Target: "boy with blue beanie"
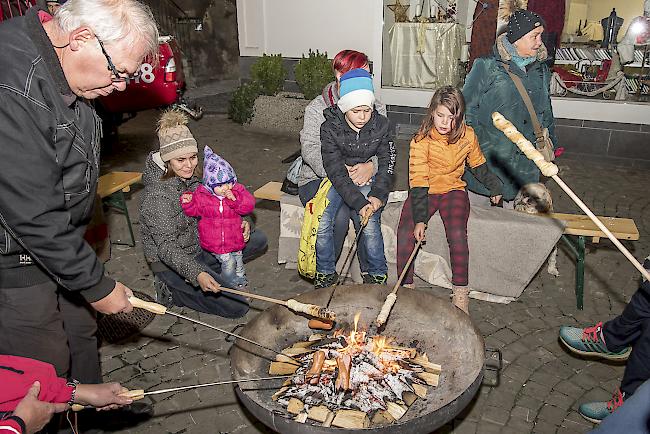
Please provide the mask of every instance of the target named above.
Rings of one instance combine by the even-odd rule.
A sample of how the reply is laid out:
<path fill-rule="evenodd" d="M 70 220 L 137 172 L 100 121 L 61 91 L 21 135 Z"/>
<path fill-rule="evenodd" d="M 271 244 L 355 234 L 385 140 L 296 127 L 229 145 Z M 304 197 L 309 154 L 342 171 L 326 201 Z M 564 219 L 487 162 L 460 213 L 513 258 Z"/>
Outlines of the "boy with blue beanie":
<path fill-rule="evenodd" d="M 353 69 L 340 77 L 340 98 L 336 105 L 324 110 L 325 121 L 321 126 L 321 150 L 324 168 L 332 185 L 327 195 L 328 203 L 319 223 L 316 245 L 316 267 L 315 288 L 321 288 L 333 285 L 339 280 L 335 268 L 335 256 L 333 234 L 334 220 L 339 207 L 344 202 L 358 213 L 353 219 L 356 230 L 360 228 L 360 217 L 370 216 L 359 240 L 359 249 L 365 249 L 367 261 L 362 270 L 364 283 L 384 284 L 387 279 L 387 268 L 381 231 L 381 209 L 386 202 L 392 185 L 396 153 L 394 144 L 389 134 L 389 120 L 374 110 L 375 95 L 371 77 L 366 69 Z M 352 166 L 369 161 L 375 155 L 378 160 L 378 171 L 366 185 L 356 185 L 347 172 Z"/>

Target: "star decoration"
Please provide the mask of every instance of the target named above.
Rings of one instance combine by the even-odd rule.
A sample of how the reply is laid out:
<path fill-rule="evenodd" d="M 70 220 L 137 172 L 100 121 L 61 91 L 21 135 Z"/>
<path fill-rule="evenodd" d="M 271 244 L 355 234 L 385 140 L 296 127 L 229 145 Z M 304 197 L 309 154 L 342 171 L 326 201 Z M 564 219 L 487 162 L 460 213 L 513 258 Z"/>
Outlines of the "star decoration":
<path fill-rule="evenodd" d="M 395 3 L 387 6 L 394 14 L 394 22 L 409 22 L 407 12 L 410 6 L 411 5 L 404 5 L 400 3 L 400 0 L 395 0 Z"/>

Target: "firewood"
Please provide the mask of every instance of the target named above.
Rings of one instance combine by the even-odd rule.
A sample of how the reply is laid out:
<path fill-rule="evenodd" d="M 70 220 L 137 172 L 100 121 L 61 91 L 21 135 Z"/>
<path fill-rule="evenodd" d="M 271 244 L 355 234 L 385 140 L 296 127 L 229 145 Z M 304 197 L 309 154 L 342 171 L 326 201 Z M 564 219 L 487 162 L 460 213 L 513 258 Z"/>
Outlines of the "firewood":
<path fill-rule="evenodd" d="M 398 420 L 402 418 L 408 409 L 408 407 L 403 405 L 398 404 L 394 402 L 387 402 L 386 405 L 387 405 L 387 409 L 386 411 L 396 420 Z"/>
<path fill-rule="evenodd" d="M 439 376 L 438 374 L 434 374 L 427 372 L 423 372 L 417 374 L 418 377 L 426 382 L 428 385 L 433 386 L 438 386 L 439 380 Z"/>
<path fill-rule="evenodd" d="M 405 352 L 409 355 L 407 357 L 412 359 L 416 357 L 417 352 L 417 348 L 411 348 L 395 346 L 388 346 L 383 349 L 386 351 L 398 351 Z"/>
<path fill-rule="evenodd" d="M 396 420 L 385 411 L 381 410 L 376 412 L 373 416 L 371 420 L 372 426 L 380 425 L 378 426 L 391 424 Z"/>
<path fill-rule="evenodd" d="M 308 415 L 306 414 L 308 413 L 302 412 L 295 417 L 294 420 L 295 421 L 299 423 L 305 423 L 307 419 Z"/>
<path fill-rule="evenodd" d="M 332 411 L 328 415 L 327 419 L 322 423 L 322 426 L 327 428 L 331 427 L 332 423 L 334 419 L 335 415 Z"/>
<path fill-rule="evenodd" d="M 317 341 L 321 340 L 326 337 L 325 336 L 324 334 L 320 334 L 316 333 L 318 334 L 312 334 L 308 339 L 308 341 Z"/>
<path fill-rule="evenodd" d="M 295 360 L 291 357 L 286 355 L 281 354 L 277 354 L 274 359 L 278 362 L 288 363 L 291 364 L 295 364 Z"/>
<path fill-rule="evenodd" d="M 427 393 L 427 387 L 423 385 L 416 383 L 412 383 L 411 385 L 414 390 L 414 392 L 417 396 L 421 398 L 425 398 Z"/>
<path fill-rule="evenodd" d="M 441 365 L 429 362 L 430 361 L 426 360 L 422 357 L 416 357 L 408 361 L 421 366 L 428 372 L 434 374 L 440 374 L 441 372 Z"/>
<path fill-rule="evenodd" d="M 272 395 L 272 400 L 275 401 L 289 388 L 285 386 L 286 387 L 282 387 L 276 392 Z"/>
<path fill-rule="evenodd" d="M 299 366 L 297 364 L 293 364 L 281 362 L 271 362 L 269 369 L 269 375 L 287 375 L 294 374 Z"/>
<path fill-rule="evenodd" d="M 283 388 L 285 386 L 290 386 L 293 382 L 292 378 L 287 378 L 282 384 Z"/>
<path fill-rule="evenodd" d="M 288 403 L 287 410 L 289 413 L 296 414 L 296 415 L 302 412 L 304 408 L 304 406 L 303 402 L 296 398 L 291 398 Z"/>
<path fill-rule="evenodd" d="M 291 348 L 308 348 L 316 342 L 314 341 L 302 341 L 300 342 L 295 342 Z"/>
<path fill-rule="evenodd" d="M 304 354 L 309 353 L 314 351 L 313 349 L 305 348 L 299 348 L 289 347 L 282 350 L 281 353 L 290 356 L 295 356 Z"/>
<path fill-rule="evenodd" d="M 402 395 L 402 399 L 407 406 L 409 407 L 418 399 L 418 395 L 415 393 L 407 391 L 404 391 Z"/>
<path fill-rule="evenodd" d="M 352 429 L 359 429 L 368 428 L 370 425 L 370 421 L 366 413 L 361 411 L 355 410 L 338 410 L 332 422 L 332 426 L 343 428 Z"/>
<path fill-rule="evenodd" d="M 326 406 L 320 405 L 322 406 L 311 407 L 307 413 L 309 418 L 317 421 L 323 423 L 327 421 L 330 416 L 333 420 L 333 414 Z"/>

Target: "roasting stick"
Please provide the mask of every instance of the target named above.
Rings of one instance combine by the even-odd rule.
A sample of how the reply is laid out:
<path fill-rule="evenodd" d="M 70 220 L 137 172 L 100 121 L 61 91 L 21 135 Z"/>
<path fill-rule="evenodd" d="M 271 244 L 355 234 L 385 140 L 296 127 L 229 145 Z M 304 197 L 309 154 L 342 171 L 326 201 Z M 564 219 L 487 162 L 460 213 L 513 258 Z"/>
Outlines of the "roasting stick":
<path fill-rule="evenodd" d="M 355 250 L 359 239 L 372 214 L 362 217 L 360 227 L 343 263 L 341 269 L 337 283 L 333 287 L 324 310 L 328 309 L 337 288 L 345 279 L 343 276 L 347 275 L 348 261 L 352 256 L 352 254 Z M 319 329 L 330 330 L 333 326 L 334 321 L 332 320 L 323 321 L 315 320 L 310 320 L 307 327 L 314 329 Z"/>
<path fill-rule="evenodd" d="M 498 112 L 493 112 L 492 117 L 494 126 L 501 131 L 514 143 L 515 143 L 524 154 L 537 165 L 543 175 L 551 177 L 598 227 L 612 242 L 646 279 L 650 280 L 650 274 L 620 242 L 600 220 L 593 213 L 584 203 L 560 178 L 557 174 L 559 170 L 557 166 L 551 162 L 547 162 L 542 155 L 514 126 L 511 122 Z"/>
<path fill-rule="evenodd" d="M 272 352 L 278 355 L 282 355 L 286 359 L 286 363 L 290 363 L 301 366 L 301 364 L 289 358 L 280 352 L 252 340 L 209 324 L 183 315 L 170 311 L 164 306 L 157 303 L 145 301 L 134 296 L 129 297 L 130 303 L 135 307 L 140 308 L 159 315 L 167 314 L 216 330 L 220 332 L 257 346 Z"/>
<path fill-rule="evenodd" d="M 222 381 L 185 386 L 151 391 L 146 392 L 140 389 L 129 390 L 118 395 L 133 400 L 139 400 L 148 395 L 153 395 L 165 393 L 168 393 L 205 387 L 231 384 L 235 384 L 247 382 L 264 381 L 286 378 L 293 377 L 293 375 L 284 375 L 280 376 L 268 377 L 245 379 Z M 73 404 L 71 408 L 74 411 L 78 411 L 94 407 L 89 405 Z"/>
<path fill-rule="evenodd" d="M 220 292 L 221 291 L 232 293 L 253 299 L 257 299 L 268 302 L 283 305 L 295 312 L 304 313 L 308 315 L 326 320 L 336 320 L 336 313 L 326 308 L 311 304 L 307 304 L 299 302 L 293 299 L 290 299 L 286 301 L 255 294 L 249 292 L 232 289 L 231 288 L 219 287 Z"/>
<path fill-rule="evenodd" d="M 393 288 L 391 293 L 388 294 L 379 314 L 375 321 L 377 328 L 379 328 L 386 322 L 394 304 L 396 303 L 397 299 L 397 293 L 398 289 L 414 258 L 422 243 L 422 240 L 418 241 L 406 263 L 405 267 L 399 277 Z"/>

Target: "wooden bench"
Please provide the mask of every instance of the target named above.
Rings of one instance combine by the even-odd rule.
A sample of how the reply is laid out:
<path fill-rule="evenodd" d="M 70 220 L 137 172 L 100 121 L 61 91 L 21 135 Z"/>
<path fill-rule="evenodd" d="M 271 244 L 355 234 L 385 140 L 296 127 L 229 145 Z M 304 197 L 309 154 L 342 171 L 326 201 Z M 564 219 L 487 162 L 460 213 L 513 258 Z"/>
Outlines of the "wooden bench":
<path fill-rule="evenodd" d="M 279 202 L 282 194 L 281 188 L 282 184 L 281 182 L 270 181 L 263 186 L 254 191 L 254 198 L 275 201 Z"/>
<path fill-rule="evenodd" d="M 111 172 L 99 177 L 98 184 L 97 193 L 106 205 L 110 206 L 119 210 L 125 215 L 129 231 L 131 243 L 118 241 L 113 242 L 113 244 L 127 245 L 132 247 L 135 245 L 135 241 L 132 226 L 127 207 L 124 194 L 130 191 L 131 185 L 140 182 L 142 178 L 142 172 Z"/>
<path fill-rule="evenodd" d="M 608 238 L 587 215 L 566 214 L 560 213 L 551 213 L 546 216 L 562 221 L 566 224 L 562 238 L 576 258 L 576 283 L 575 287 L 577 308 L 583 310 L 584 286 L 585 244 L 587 238 L 591 238 L 593 243 L 598 243 L 601 238 Z M 627 218 L 599 217 L 600 221 L 607 227 L 618 240 L 639 240 L 639 233 L 634 220 Z M 575 241 L 568 237 L 570 236 L 576 237 Z"/>

